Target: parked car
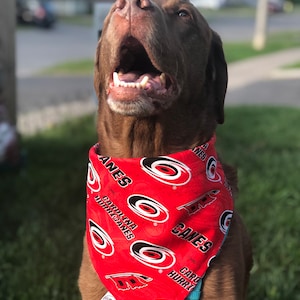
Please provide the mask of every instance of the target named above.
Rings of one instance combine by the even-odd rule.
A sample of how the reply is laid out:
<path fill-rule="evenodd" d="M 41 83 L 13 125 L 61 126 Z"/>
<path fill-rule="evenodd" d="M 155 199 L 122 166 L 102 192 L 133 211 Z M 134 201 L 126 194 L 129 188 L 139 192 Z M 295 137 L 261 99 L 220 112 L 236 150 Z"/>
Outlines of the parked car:
<path fill-rule="evenodd" d="M 269 12 L 274 13 L 283 12 L 284 10 L 284 1 L 278 0 L 269 0 L 268 3 L 268 8 Z"/>
<path fill-rule="evenodd" d="M 49 28 L 53 26 L 56 21 L 55 11 L 51 0 L 17 0 L 16 3 L 17 7 L 16 11 L 17 17 L 17 22 L 23 24 L 34 24 L 42 27 Z"/>
<path fill-rule="evenodd" d="M 267 1 L 268 9 L 269 13 L 273 13 L 284 12 L 286 3 L 287 4 L 288 2 L 290 6 L 291 5 L 292 5 L 290 1 L 280 0 L 269 0 Z M 245 0 L 245 3 L 251 6 L 256 6 L 258 1 L 259 0 Z"/>

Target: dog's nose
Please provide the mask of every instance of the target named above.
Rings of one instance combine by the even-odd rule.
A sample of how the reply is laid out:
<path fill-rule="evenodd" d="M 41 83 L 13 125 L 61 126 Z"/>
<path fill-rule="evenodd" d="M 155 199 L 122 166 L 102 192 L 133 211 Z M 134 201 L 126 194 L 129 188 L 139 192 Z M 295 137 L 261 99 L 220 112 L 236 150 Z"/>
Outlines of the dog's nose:
<path fill-rule="evenodd" d="M 152 7 L 152 5 L 151 0 L 136 0 L 136 5 L 142 9 L 146 9 Z"/>
<path fill-rule="evenodd" d="M 141 9 L 148 9 L 152 7 L 152 5 L 151 0 L 117 0 L 115 4 L 117 9 L 121 10 L 125 8 L 128 3 L 131 6 L 135 6 Z"/>
<path fill-rule="evenodd" d="M 117 0 L 115 3 L 116 8 L 121 10 L 122 9 L 125 7 L 127 1 L 125 0 Z"/>

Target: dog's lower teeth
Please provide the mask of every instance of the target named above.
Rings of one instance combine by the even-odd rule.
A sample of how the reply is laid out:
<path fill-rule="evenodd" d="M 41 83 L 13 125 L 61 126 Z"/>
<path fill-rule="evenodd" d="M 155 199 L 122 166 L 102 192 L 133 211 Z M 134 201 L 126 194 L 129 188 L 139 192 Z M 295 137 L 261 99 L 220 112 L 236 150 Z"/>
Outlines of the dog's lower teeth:
<path fill-rule="evenodd" d="M 145 87 L 149 80 L 149 77 L 147 76 L 145 76 L 142 80 L 140 84 L 142 88 L 146 88 Z"/>
<path fill-rule="evenodd" d="M 113 82 L 115 87 L 119 87 L 134 88 L 140 89 L 143 88 L 143 90 L 146 86 L 149 80 L 149 78 L 148 76 L 144 76 L 144 77 L 140 83 L 133 82 L 129 82 L 121 81 L 119 78 L 119 74 L 121 73 L 114 72 L 113 75 Z"/>
<path fill-rule="evenodd" d="M 142 79 L 141 82 L 129 82 L 121 81 L 119 78 L 119 74 L 122 75 L 121 73 L 114 72 L 113 75 L 113 82 L 115 87 L 135 88 L 138 89 L 145 89 L 150 79 L 149 76 L 145 75 Z M 159 77 L 160 82 L 162 87 L 165 87 L 166 83 L 166 77 L 165 73 L 162 73 Z"/>
<path fill-rule="evenodd" d="M 165 86 L 166 84 L 166 75 L 167 74 L 163 73 L 160 75 L 160 79 L 162 86 Z"/>

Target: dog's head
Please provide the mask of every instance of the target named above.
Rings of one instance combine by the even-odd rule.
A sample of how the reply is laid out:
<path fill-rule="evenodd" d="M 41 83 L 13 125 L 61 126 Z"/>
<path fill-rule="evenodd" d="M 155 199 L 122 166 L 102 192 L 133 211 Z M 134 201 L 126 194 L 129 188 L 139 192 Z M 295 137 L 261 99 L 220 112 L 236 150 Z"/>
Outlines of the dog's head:
<path fill-rule="evenodd" d="M 181 119 L 194 118 L 201 120 L 197 126 L 204 127 L 208 130 L 213 131 L 217 123 L 223 123 L 224 118 L 223 107 L 227 84 L 227 67 L 222 48 L 222 43 L 218 35 L 212 31 L 205 20 L 199 12 L 190 2 L 182 0 L 117 0 L 114 4 L 105 21 L 101 37 L 97 48 L 95 74 L 95 88 L 100 102 L 100 110 L 107 106 L 111 112 L 123 116 L 132 116 L 137 118 L 172 115 L 176 122 L 185 122 Z"/>

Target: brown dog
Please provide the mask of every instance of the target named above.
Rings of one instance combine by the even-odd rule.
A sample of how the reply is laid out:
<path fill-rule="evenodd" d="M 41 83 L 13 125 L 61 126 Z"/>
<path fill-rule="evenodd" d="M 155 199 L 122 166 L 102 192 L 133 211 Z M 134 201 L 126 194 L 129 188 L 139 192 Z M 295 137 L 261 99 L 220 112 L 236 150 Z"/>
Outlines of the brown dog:
<path fill-rule="evenodd" d="M 206 144 L 214 135 L 217 124 L 224 121 L 223 105 L 227 86 L 227 67 L 224 57 L 221 41 L 217 34 L 210 29 L 207 23 L 194 6 L 187 1 L 181 0 L 117 0 L 106 19 L 97 50 L 94 85 L 99 101 L 98 128 L 99 145 L 95 149 L 103 163 L 113 157 L 117 159 L 165 156 Z M 203 279 L 201 291 L 201 299 L 245 299 L 249 273 L 252 263 L 252 257 L 250 241 L 240 217 L 235 213 L 231 221 L 230 230 L 218 256 L 212 261 Z M 92 237 L 91 232 L 98 234 L 99 240 L 93 240 L 99 247 L 102 260 L 109 263 L 111 253 L 103 253 L 103 247 L 108 245 L 101 236 L 99 228 L 94 227 L 94 231 L 89 227 L 84 240 L 83 258 L 79 278 L 79 285 L 83 300 L 100 300 L 107 291 L 101 282 L 91 262 L 86 239 Z M 142 279 L 132 279 L 122 290 L 133 290 L 137 296 L 115 296 L 117 300 L 124 299 L 185 299 L 181 294 L 177 296 L 163 297 L 156 290 L 144 295 L 141 286 L 137 289 L 131 285 Z M 114 173 L 116 165 L 110 165 L 110 175 L 121 185 L 131 185 L 131 180 L 120 168 Z M 227 180 L 233 191 L 237 189 L 236 173 L 229 167 L 223 165 Z M 115 195 L 113 210 L 120 206 L 118 191 L 109 187 L 109 192 Z M 192 271 L 188 275 L 181 270 L 179 285 L 185 280 L 191 280 L 191 273 L 199 279 Z M 94 184 L 98 174 L 92 167 L 90 183 Z M 95 196 L 96 204 L 105 208 L 103 198 Z M 124 261 L 115 262 L 111 261 L 111 267 L 121 267 Z M 150 278 L 143 276 L 144 286 L 148 285 Z M 120 243 L 108 239 L 117 248 Z M 104 185 L 101 177 L 97 190 Z M 111 280 L 115 285 L 121 285 L 121 281 Z M 108 215 L 109 211 L 106 206 L 105 219 L 109 219 Z M 157 251 L 148 255 L 153 257 L 161 252 Z M 164 271 L 162 267 L 157 273 L 159 277 Z M 132 236 L 136 227 L 131 226 Z M 155 189 L 149 183 L 149 190 Z M 172 231 L 173 235 L 177 232 L 173 227 Z M 96 225 L 90 222 L 87 227 Z M 127 234 L 127 241 L 132 238 Z M 193 241 L 185 236 L 185 240 Z M 96 191 L 94 186 L 91 191 Z"/>

